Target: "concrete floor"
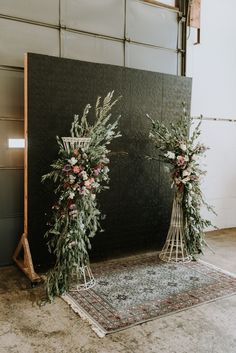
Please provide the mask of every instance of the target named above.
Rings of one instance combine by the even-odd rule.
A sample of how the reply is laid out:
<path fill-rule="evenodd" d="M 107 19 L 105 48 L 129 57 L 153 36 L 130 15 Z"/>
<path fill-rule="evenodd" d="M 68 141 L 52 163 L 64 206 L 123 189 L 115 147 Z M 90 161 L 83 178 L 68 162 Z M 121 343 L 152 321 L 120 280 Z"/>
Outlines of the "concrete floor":
<path fill-rule="evenodd" d="M 99 339 L 86 322 L 79 318 L 67 305 L 64 301 L 58 298 L 54 304 L 48 304 L 42 307 L 38 306 L 38 301 L 43 287 L 31 288 L 26 278 L 14 267 L 0 268 L 0 353 L 121 353 L 209 353 L 236 353 L 236 295 L 190 309 L 146 323 L 131 328 Z M 236 273 L 236 229 L 230 229 L 210 232 L 207 237 L 209 245 L 215 250 L 214 256 L 208 249 L 203 259 L 229 271 Z"/>

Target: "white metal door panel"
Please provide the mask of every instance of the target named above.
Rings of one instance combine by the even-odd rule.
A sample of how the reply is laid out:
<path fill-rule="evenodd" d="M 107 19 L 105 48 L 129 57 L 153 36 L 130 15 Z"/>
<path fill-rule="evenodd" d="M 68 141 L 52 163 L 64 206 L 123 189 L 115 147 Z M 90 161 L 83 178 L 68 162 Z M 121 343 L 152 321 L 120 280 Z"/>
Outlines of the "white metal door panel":
<path fill-rule="evenodd" d="M 178 28 L 178 24 L 177 13 L 173 11 L 164 8 L 160 8 L 137 0 L 127 0 L 126 37 L 132 41 L 144 43 L 162 47 L 175 49 L 177 48 Z"/>
<path fill-rule="evenodd" d="M 55 29 L 38 26 L 20 22 L 16 21 L 8 20 L 0 18 L 0 65 L 5 65 L 18 66 L 23 67 L 23 61 L 24 53 L 30 52 L 59 56 L 59 31 Z"/>
<path fill-rule="evenodd" d="M 55 25 L 59 25 L 59 0 L 19 0 L 0 0 L 0 14 L 16 17 L 29 20 L 41 22 Z"/>
<path fill-rule="evenodd" d="M 61 23 L 67 27 L 73 29 L 75 29 L 92 33 L 101 34 L 114 37 L 123 38 L 124 36 L 124 0 L 62 0 L 61 9 Z"/>
<path fill-rule="evenodd" d="M 0 197 L 1 213 L 0 211 L 1 218 L 5 218 L 15 217 L 23 214 L 23 173 L 24 175 L 23 169 L 3 169 L 5 170 L 0 169 L 0 185 L 2 185 L 0 193 Z"/>
<path fill-rule="evenodd" d="M 4 244 L 5 245 L 0 247 L 0 266 L 7 265 L 12 262 L 12 255 L 16 247 L 19 240 L 19 238 L 23 231 L 23 217 L 21 216 L 22 217 L 6 218 L 0 219 L 0 230 L 1 228 L 0 237 L 0 244 Z"/>
<path fill-rule="evenodd" d="M 119 65 L 123 65 L 124 57 L 124 48 L 123 43 L 116 41 L 108 40 L 92 36 L 70 32 L 68 31 L 62 31 L 62 53 L 63 57 L 82 60 L 86 61 Z"/>
<path fill-rule="evenodd" d="M 126 56 L 125 60 L 126 62 L 126 66 L 129 67 L 146 70 L 154 71 L 164 73 L 172 74 L 176 75 L 178 66 L 178 58 L 177 53 L 169 50 L 160 49 L 152 47 L 145 46 L 137 44 L 131 44 L 127 43 L 126 48 Z"/>
<path fill-rule="evenodd" d="M 16 118 L 23 117 L 23 89 L 24 85 L 23 78 L 23 71 L 20 72 L 11 70 L 9 71 L 4 69 L 0 70 L 0 117 L 5 117 Z"/>

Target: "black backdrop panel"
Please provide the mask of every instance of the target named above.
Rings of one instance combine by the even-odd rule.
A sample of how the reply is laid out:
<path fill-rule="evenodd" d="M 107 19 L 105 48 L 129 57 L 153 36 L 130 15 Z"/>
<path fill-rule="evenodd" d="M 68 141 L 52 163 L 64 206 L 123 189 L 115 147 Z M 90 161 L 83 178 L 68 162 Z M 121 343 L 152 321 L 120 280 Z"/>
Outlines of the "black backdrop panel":
<path fill-rule="evenodd" d="M 182 77 L 103 64 L 99 64 L 59 58 L 35 54 L 28 54 L 28 225 L 30 245 L 35 263 L 44 263 L 50 261 L 43 236 L 46 229 L 46 224 L 50 210 L 53 200 L 52 185 L 42 185 L 40 181 L 42 175 L 49 171 L 51 162 L 56 159 L 58 149 L 55 136 L 68 136 L 74 114 L 80 114 L 87 102 L 94 106 L 97 96 L 105 96 L 109 91 L 115 90 L 115 96 L 122 95 L 122 99 L 113 109 L 114 116 L 121 114 L 120 127 L 123 137 L 114 141 L 111 147 L 112 151 L 117 152 L 111 157 L 110 172 L 111 179 L 110 189 L 99 196 L 101 209 L 106 216 L 102 224 L 105 231 L 96 235 L 92 242 L 91 259 L 100 259 L 143 250 L 160 248 L 163 243 L 168 229 L 172 198 L 172 193 L 168 176 L 161 163 L 144 159 L 145 155 L 157 155 L 148 138 L 150 122 L 146 117 L 146 112 L 155 119 L 161 119 L 168 123 L 179 117 L 182 112 L 182 102 L 185 101 L 189 111 L 191 96 L 191 79 Z M 120 153 L 126 151 L 128 155 Z M 91 122 L 93 117 L 91 113 Z"/>

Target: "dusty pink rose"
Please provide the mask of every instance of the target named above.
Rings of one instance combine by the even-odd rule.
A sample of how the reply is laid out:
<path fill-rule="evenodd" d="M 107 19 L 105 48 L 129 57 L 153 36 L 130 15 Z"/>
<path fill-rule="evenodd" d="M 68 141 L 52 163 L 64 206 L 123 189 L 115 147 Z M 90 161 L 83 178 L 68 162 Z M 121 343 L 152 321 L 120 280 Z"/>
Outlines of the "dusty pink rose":
<path fill-rule="evenodd" d="M 87 189 L 91 189 L 91 186 L 94 182 L 95 181 L 94 178 L 90 178 L 84 181 L 84 185 Z"/>
<path fill-rule="evenodd" d="M 75 174 L 79 174 L 81 172 L 82 168 L 81 167 L 76 165 L 76 166 L 73 167 L 73 171 Z"/>

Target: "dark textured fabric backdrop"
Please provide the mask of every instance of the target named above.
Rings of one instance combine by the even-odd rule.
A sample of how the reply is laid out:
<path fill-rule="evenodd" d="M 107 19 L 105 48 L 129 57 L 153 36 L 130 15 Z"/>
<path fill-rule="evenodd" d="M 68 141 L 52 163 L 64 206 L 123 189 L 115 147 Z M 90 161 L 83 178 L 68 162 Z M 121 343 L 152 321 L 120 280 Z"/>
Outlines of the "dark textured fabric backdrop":
<path fill-rule="evenodd" d="M 59 58 L 35 54 L 28 54 L 28 194 L 28 224 L 30 244 L 34 262 L 39 265 L 51 261 L 46 246 L 43 236 L 46 229 L 47 217 L 44 213 L 49 213 L 53 198 L 52 186 L 40 184 L 41 176 L 50 170 L 49 164 L 56 158 L 58 149 L 55 136 L 68 136 L 74 114 L 81 114 L 85 105 L 89 103 L 94 107 L 97 96 L 105 96 L 109 91 L 115 90 L 115 96 L 122 95 L 122 99 L 113 109 L 114 116 L 121 114 L 120 127 L 123 137 L 115 140 L 111 146 L 112 151 L 117 152 L 111 158 L 110 171 L 110 189 L 99 196 L 101 209 L 106 215 L 106 219 L 101 222 L 105 231 L 96 235 L 92 242 L 91 259 L 100 259 L 150 249 L 160 249 L 165 239 L 169 223 L 172 199 L 172 191 L 170 187 L 170 181 L 162 163 L 146 160 L 144 155 L 157 155 L 148 137 L 150 122 L 145 116 L 146 112 L 155 119 L 160 119 L 167 124 L 180 116 L 182 112 L 182 102 L 185 101 L 189 111 L 191 96 L 191 79 L 164 74 L 103 64 L 99 64 Z M 126 156 L 119 152 L 124 151 L 128 152 Z"/>

